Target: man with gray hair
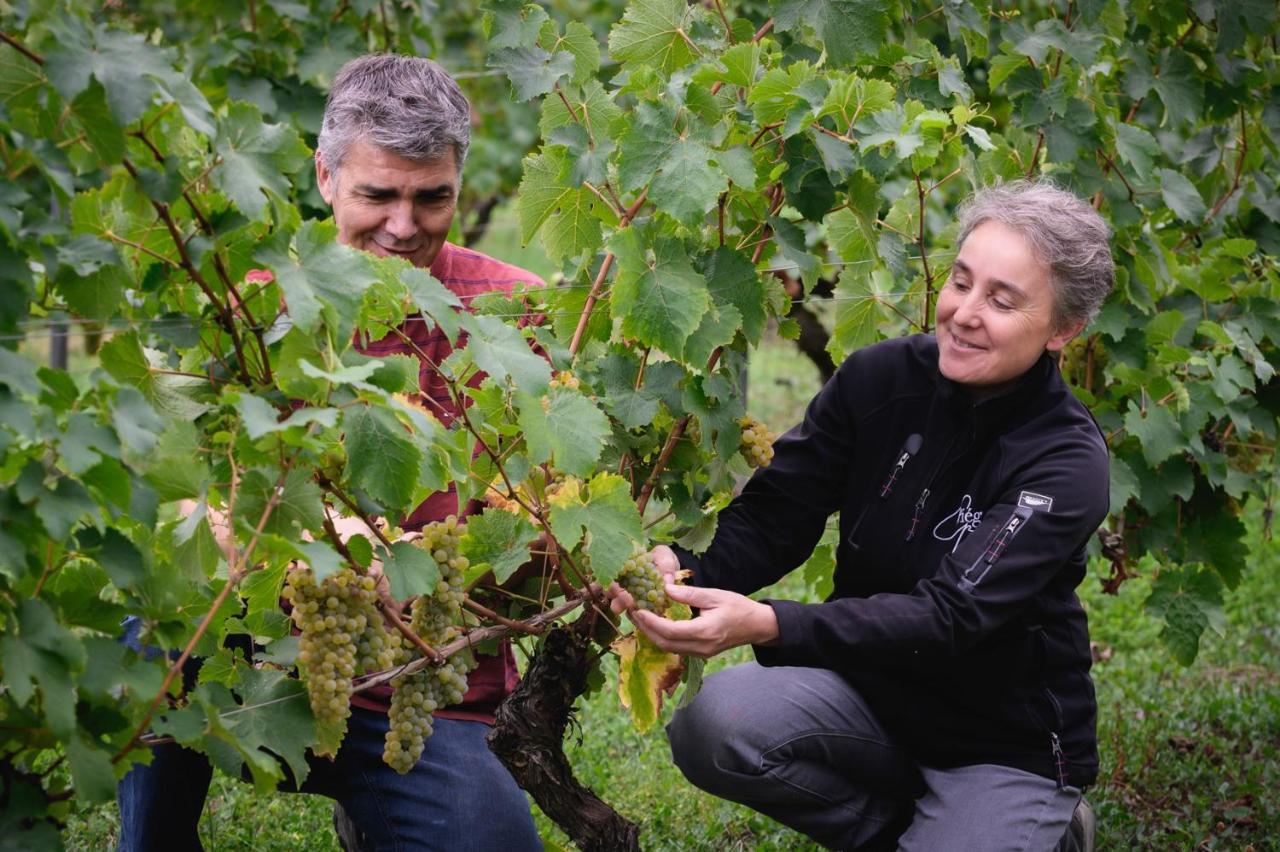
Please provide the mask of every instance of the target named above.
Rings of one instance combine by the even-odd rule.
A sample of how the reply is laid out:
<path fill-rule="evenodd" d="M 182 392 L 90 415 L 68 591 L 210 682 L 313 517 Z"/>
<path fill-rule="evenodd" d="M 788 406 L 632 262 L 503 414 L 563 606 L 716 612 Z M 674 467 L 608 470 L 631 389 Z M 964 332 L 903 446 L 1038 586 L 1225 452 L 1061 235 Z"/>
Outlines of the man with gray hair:
<path fill-rule="evenodd" d="M 331 207 L 340 242 L 382 256 L 397 256 L 429 271 L 467 305 L 478 294 L 495 291 L 510 292 L 517 282 L 540 284 L 537 275 L 447 242 L 470 138 L 470 105 L 454 80 L 430 59 L 374 54 L 348 62 L 336 75 L 325 110 L 315 159 L 319 193 Z M 346 738 L 334 761 L 309 757 L 310 773 L 300 791 L 325 795 L 339 803 L 334 816 L 345 846 L 360 849 L 520 850 L 541 848 L 524 794 L 484 742 L 496 708 L 514 686 L 518 676 L 510 648 L 503 643 L 497 654 L 479 655 L 462 703 L 435 712 L 434 730 L 416 764 L 403 776 L 383 761 L 390 687 L 363 692 L 354 697 Z M 205 756 L 173 744 L 157 746 L 151 765 L 137 767 L 120 782 L 121 850 L 201 849 L 196 829 L 212 773 Z M 417 317 L 410 317 L 397 333 L 361 349 L 372 356 L 403 354 L 419 357 L 421 401 L 447 423 L 457 413 L 443 378 L 425 365 L 444 361 L 451 349 L 447 337 Z M 421 503 L 400 525 L 411 532 L 450 515 L 466 513 L 452 486 Z"/>

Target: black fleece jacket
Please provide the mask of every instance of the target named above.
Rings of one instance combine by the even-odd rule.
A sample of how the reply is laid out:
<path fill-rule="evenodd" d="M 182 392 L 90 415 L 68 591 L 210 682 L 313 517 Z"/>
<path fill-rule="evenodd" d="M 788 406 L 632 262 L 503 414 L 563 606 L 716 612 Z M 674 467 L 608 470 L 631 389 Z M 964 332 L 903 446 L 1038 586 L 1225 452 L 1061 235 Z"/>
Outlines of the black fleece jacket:
<path fill-rule="evenodd" d="M 926 766 L 943 767 L 987 763 L 1017 767 L 1072 786 L 1086 786 L 1097 777 L 1096 714 L 1086 616 L 1073 591 L 1085 576 L 1086 544 L 1108 512 L 1108 461 L 1105 440 L 1090 415 L 1066 387 L 1052 359 L 1045 355 L 1005 394 L 975 402 L 966 389 L 939 375 L 936 340 L 920 335 L 870 346 L 851 355 L 809 405 L 803 422 L 777 440 L 772 465 L 755 473 L 740 496 L 721 513 L 714 542 L 701 557 L 676 549 L 695 584 L 750 594 L 784 576 L 809 556 L 833 511 L 841 514 L 833 595 L 821 605 L 770 599 L 781 633 L 775 645 L 754 648 L 760 664 L 826 667 L 841 672 L 862 691 L 884 725 Z"/>

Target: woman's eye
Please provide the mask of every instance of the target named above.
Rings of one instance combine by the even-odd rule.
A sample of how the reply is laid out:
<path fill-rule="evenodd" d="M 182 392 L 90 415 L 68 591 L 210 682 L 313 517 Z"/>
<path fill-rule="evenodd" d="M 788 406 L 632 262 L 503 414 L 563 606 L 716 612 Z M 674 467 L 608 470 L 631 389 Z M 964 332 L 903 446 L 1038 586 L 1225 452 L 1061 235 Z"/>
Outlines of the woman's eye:
<path fill-rule="evenodd" d="M 1008 311 L 1013 309 L 1013 305 L 1004 301 L 995 298 L 992 303 L 999 311 Z"/>

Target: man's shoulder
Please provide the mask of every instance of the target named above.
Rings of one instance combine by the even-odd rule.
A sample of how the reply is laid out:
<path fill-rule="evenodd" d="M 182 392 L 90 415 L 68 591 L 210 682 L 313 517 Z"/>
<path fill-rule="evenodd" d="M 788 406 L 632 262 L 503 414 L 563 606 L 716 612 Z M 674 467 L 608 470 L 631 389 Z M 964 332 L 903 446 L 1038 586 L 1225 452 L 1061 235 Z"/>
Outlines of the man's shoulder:
<path fill-rule="evenodd" d="M 517 285 L 544 286 L 542 279 L 533 272 L 473 250 L 446 242 L 431 267 L 431 274 L 451 289 L 464 291 L 462 295 L 492 290 L 510 290 Z"/>

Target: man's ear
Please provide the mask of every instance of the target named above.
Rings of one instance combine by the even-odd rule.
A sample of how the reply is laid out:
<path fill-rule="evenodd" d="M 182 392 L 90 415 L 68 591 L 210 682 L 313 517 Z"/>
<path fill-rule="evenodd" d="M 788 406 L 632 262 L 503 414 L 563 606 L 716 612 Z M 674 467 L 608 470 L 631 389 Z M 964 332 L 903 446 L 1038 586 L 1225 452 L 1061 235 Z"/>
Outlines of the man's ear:
<path fill-rule="evenodd" d="M 1046 349 L 1051 352 L 1056 352 L 1060 350 L 1084 329 L 1086 323 L 1082 320 L 1074 320 L 1062 324 L 1046 344 Z"/>
<path fill-rule="evenodd" d="M 317 186 L 320 193 L 325 202 L 331 206 L 333 203 L 333 191 L 332 182 L 334 175 L 326 166 L 318 149 L 315 154 L 315 163 Z"/>

